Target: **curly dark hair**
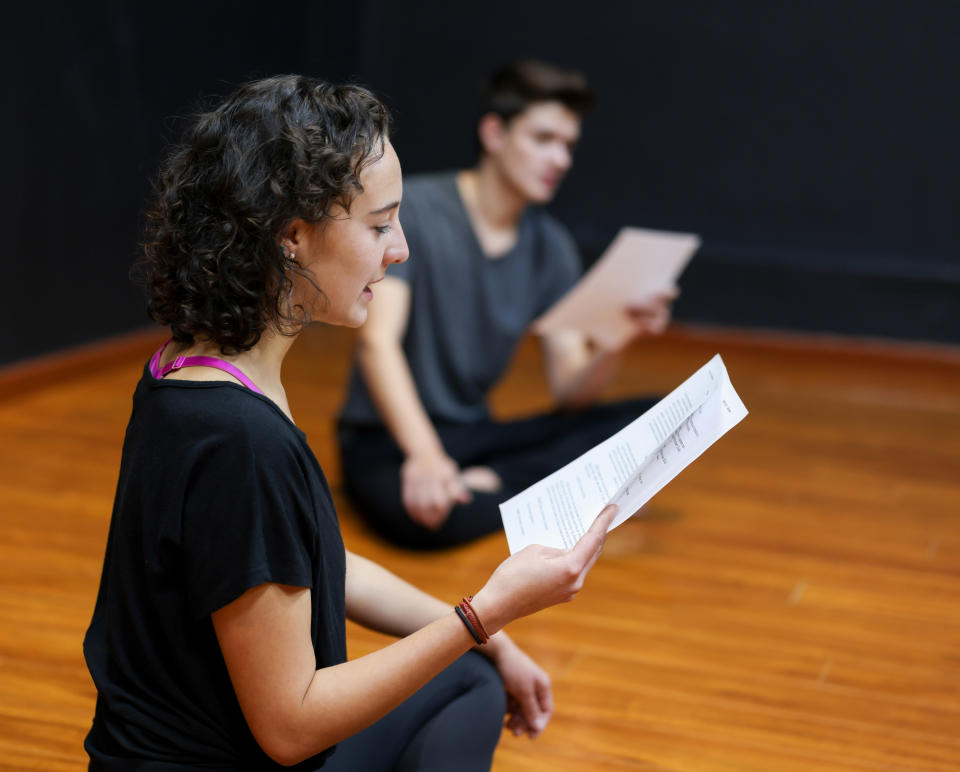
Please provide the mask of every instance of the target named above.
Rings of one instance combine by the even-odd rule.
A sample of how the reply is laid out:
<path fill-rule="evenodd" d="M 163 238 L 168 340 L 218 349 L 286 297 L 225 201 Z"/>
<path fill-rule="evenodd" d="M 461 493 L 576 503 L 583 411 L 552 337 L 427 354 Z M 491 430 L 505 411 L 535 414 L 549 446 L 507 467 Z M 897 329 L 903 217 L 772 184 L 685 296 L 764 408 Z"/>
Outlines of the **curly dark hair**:
<path fill-rule="evenodd" d="M 348 210 L 353 197 L 362 191 L 359 176 L 364 167 L 382 156 L 389 129 L 389 115 L 385 106 L 369 91 L 356 85 L 333 85 L 302 76 L 284 75 L 245 83 L 212 110 L 197 114 L 159 170 L 154 201 L 146 211 L 146 240 L 135 273 L 148 290 L 148 314 L 158 323 L 170 326 L 174 340 L 190 344 L 198 336 L 211 339 L 225 355 L 251 349 L 271 323 L 290 335 L 308 321 L 303 307 L 290 308 L 287 301 L 296 274 L 310 278 L 296 259 L 284 254 L 279 237 L 296 218 L 314 224 L 326 218 L 335 203 Z"/>

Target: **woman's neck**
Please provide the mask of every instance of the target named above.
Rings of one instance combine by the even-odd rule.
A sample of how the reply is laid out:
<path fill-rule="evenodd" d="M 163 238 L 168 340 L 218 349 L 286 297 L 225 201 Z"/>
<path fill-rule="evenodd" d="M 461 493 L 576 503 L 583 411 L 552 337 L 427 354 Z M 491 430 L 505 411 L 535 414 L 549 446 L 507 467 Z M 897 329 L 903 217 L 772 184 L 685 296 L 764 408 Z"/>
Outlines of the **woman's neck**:
<path fill-rule="evenodd" d="M 165 353 L 165 360 L 180 356 L 205 356 L 214 357 L 231 363 L 256 385 L 265 395 L 273 401 L 293 420 L 286 397 L 281 377 L 283 360 L 298 335 L 284 335 L 269 327 L 262 335 L 258 343 L 248 350 L 227 355 L 221 352 L 219 345 L 208 339 L 197 339 L 191 344 L 167 347 L 174 350 Z M 229 374 L 203 367 L 179 370 L 169 374 L 167 378 L 190 380 L 237 380 Z"/>

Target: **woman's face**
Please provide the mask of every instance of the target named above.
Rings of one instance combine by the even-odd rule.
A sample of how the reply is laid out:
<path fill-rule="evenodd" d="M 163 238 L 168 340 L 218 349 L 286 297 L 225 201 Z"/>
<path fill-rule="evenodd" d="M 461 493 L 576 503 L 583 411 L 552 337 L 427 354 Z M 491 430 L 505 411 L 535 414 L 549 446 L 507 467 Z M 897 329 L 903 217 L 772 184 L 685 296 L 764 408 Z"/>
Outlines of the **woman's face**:
<path fill-rule="evenodd" d="M 367 305 L 373 297 L 372 285 L 380 281 L 389 265 L 405 261 L 409 253 L 398 215 L 402 192 L 402 177 L 398 157 L 390 142 L 386 140 L 382 157 L 364 167 L 359 176 L 363 191 L 352 200 L 349 212 L 335 204 L 329 218 L 318 224 L 308 224 L 301 220 L 294 222 L 284 242 L 323 293 L 319 293 L 301 276 L 294 285 L 293 302 L 302 304 L 309 312 L 311 320 L 351 327 L 362 325 L 367 318 Z"/>

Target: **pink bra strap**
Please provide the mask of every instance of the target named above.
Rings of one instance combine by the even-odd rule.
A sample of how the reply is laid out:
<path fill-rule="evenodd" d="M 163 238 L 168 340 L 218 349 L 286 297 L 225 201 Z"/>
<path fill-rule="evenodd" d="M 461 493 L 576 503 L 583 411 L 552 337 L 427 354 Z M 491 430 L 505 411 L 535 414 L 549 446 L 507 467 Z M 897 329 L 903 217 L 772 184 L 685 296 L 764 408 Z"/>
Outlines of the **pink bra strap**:
<path fill-rule="evenodd" d="M 162 378 L 159 366 L 159 362 L 166 348 L 173 339 L 169 338 L 155 353 L 151 359 L 149 365 L 149 370 L 152 376 L 158 379 Z"/>
<path fill-rule="evenodd" d="M 204 366 L 214 368 L 228 373 L 236 378 L 246 387 L 255 393 L 264 394 L 242 371 L 233 364 L 219 358 L 206 356 L 193 356 L 187 357 L 179 356 L 161 368 L 158 365 L 163 352 L 170 341 L 168 340 L 155 354 L 150 363 L 150 372 L 156 378 L 161 379 L 169 373 L 184 367 L 195 366 Z"/>

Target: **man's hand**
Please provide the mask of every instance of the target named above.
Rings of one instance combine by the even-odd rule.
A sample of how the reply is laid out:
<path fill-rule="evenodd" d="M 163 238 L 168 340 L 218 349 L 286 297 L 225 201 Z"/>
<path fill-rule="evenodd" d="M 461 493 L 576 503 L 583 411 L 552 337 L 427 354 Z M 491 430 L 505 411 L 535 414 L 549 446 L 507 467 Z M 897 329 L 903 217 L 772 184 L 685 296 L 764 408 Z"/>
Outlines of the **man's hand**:
<path fill-rule="evenodd" d="M 678 297 L 679 291 L 675 286 L 668 290 L 656 293 L 629 304 L 626 309 L 626 313 L 635 322 L 635 331 L 634 338 L 650 335 L 658 335 L 664 332 L 670 320 L 673 301 Z"/>
<path fill-rule="evenodd" d="M 458 464 L 446 454 L 409 455 L 401 467 L 402 498 L 405 510 L 415 522 L 431 530 L 438 530 L 447 519 L 454 505 L 469 503 L 473 497 L 462 480 Z"/>

